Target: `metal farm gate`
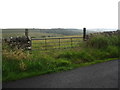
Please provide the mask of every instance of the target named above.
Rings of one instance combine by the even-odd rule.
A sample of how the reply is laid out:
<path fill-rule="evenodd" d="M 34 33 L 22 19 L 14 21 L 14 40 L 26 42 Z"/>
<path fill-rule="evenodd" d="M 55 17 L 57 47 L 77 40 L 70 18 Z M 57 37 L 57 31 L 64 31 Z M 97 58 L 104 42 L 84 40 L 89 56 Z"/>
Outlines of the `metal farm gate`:
<path fill-rule="evenodd" d="M 86 28 L 83 28 L 83 36 L 81 37 L 67 37 L 53 38 L 41 38 L 43 39 L 37 38 L 39 39 L 35 38 L 35 40 L 33 37 L 32 42 L 32 50 L 42 50 L 40 51 L 44 50 L 59 49 L 64 49 L 68 48 L 79 47 L 81 42 L 85 40 L 86 32 Z"/>
<path fill-rule="evenodd" d="M 42 50 L 57 49 L 62 49 L 69 48 L 78 47 L 80 45 L 80 41 L 81 42 L 83 37 L 65 37 L 61 38 L 51 38 L 37 39 L 32 39 L 32 50 Z"/>

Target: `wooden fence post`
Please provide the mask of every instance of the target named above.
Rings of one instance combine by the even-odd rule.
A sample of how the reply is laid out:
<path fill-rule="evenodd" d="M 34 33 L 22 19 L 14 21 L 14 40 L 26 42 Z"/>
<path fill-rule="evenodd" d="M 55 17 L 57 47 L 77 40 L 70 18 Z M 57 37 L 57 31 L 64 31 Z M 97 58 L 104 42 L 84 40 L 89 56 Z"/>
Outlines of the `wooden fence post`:
<path fill-rule="evenodd" d="M 86 28 L 83 28 L 83 39 L 85 42 L 86 36 Z"/>

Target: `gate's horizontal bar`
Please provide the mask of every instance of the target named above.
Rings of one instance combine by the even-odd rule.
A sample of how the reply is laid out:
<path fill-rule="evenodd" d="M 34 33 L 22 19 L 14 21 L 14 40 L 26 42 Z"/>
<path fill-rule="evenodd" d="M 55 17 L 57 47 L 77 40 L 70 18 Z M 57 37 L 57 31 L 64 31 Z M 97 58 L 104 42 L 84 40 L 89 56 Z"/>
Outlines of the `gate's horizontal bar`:
<path fill-rule="evenodd" d="M 56 44 L 60 43 L 69 42 L 71 43 L 71 41 L 63 41 L 59 42 L 47 42 L 47 44 L 52 43 L 58 43 Z M 80 42 L 82 40 L 78 40 L 74 41 L 73 39 L 72 43 L 76 42 Z M 33 42 L 33 44 L 45 44 L 43 43 L 38 43 L 40 42 L 36 43 Z"/>
<path fill-rule="evenodd" d="M 44 40 L 47 39 L 45 40 L 52 39 L 64 39 L 77 38 L 84 38 L 82 37 L 66 37 L 62 38 L 40 38 L 42 39 L 38 38 L 32 38 L 32 40 Z"/>
<path fill-rule="evenodd" d="M 59 49 L 63 49 L 72 48 L 70 47 L 63 47 L 61 48 L 57 48 L 45 49 L 31 49 L 34 51 L 35 50 L 39 50 L 43 51 L 48 50 Z"/>

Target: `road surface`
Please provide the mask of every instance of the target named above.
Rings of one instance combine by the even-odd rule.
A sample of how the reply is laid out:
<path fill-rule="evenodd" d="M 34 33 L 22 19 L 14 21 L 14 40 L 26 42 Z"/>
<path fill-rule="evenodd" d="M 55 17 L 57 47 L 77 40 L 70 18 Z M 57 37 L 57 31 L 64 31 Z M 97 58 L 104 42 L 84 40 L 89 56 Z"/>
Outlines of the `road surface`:
<path fill-rule="evenodd" d="M 54 73 L 50 74 L 42 75 L 30 78 L 23 79 L 12 82 L 7 83 L 3 83 L 3 88 L 118 88 L 118 61 L 120 61 L 120 60 L 114 60 L 112 61 L 105 62 L 103 63 L 95 64 L 90 66 L 82 67 L 75 69 L 63 72 Z"/>

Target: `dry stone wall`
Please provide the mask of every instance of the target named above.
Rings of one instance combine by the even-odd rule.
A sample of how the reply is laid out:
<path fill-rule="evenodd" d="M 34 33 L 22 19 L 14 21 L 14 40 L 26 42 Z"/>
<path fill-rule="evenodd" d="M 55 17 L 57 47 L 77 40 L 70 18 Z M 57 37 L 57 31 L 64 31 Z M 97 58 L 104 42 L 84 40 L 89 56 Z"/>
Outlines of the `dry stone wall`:
<path fill-rule="evenodd" d="M 31 50 L 31 37 L 30 36 L 26 37 L 28 36 L 24 36 L 20 37 L 19 36 L 15 37 L 3 38 L 3 43 L 6 43 L 7 44 L 12 48 L 22 49 L 27 50 Z"/>

